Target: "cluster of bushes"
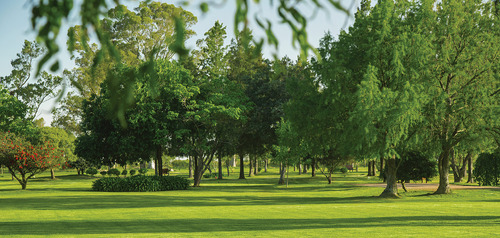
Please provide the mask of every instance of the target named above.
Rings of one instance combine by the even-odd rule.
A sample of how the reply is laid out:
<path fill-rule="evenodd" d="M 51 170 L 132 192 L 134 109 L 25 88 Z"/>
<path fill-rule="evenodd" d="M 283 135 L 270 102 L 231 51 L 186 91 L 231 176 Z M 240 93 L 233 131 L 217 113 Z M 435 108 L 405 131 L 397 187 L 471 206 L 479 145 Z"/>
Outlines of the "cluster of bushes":
<path fill-rule="evenodd" d="M 186 178 L 175 176 L 166 176 L 162 177 L 158 176 L 134 176 L 125 178 L 113 177 L 107 177 L 101 178 L 93 182 L 92 190 L 96 191 L 113 192 L 148 192 L 159 191 L 180 190 L 184 190 L 188 188 L 190 184 Z"/>
<path fill-rule="evenodd" d="M 493 153 L 486 153 L 480 154 L 476 161 L 475 166 L 474 172 L 473 172 L 476 179 L 480 186 L 498 186 L 500 183 L 500 151 Z"/>
<path fill-rule="evenodd" d="M 120 174 L 124 176 L 128 175 L 129 173 L 132 177 L 133 176 L 137 173 L 135 172 L 139 172 L 140 175 L 144 175 L 147 173 L 147 169 L 143 168 L 138 170 L 139 171 L 133 170 L 127 171 L 126 169 L 121 172 L 117 169 L 114 169 L 114 168 L 107 171 L 103 171 L 99 172 L 97 169 L 93 168 L 89 168 L 84 172 L 87 174 L 93 176 L 99 173 L 103 176 L 110 175 L 108 176 L 114 175 L 118 177 Z"/>

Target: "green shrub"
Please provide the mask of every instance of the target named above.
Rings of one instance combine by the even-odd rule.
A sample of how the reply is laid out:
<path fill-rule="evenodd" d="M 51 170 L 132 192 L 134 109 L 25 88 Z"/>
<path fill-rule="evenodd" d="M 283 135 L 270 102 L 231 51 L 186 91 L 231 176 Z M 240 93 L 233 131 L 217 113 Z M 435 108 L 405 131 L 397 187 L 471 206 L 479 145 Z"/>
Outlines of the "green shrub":
<path fill-rule="evenodd" d="M 146 192 L 159 191 L 180 190 L 184 190 L 188 188 L 190 184 L 186 178 L 175 176 L 165 176 L 161 177 L 157 176 L 134 176 L 125 178 L 112 177 L 102 178 L 94 181 L 92 186 L 92 190 L 96 191 L 113 192 Z"/>
<path fill-rule="evenodd" d="M 203 177 L 206 178 L 210 178 L 211 176 L 211 174 L 210 173 L 207 173 L 203 174 Z"/>
<path fill-rule="evenodd" d="M 128 172 L 125 168 L 121 173 L 122 175 L 126 176 Z"/>
<path fill-rule="evenodd" d="M 438 175 L 437 166 L 437 162 L 433 159 L 427 156 L 420 152 L 416 151 L 412 151 L 408 152 L 402 153 L 401 158 L 396 160 L 396 163 L 400 163 L 396 174 L 397 180 L 405 182 L 409 182 L 410 180 L 417 181 L 421 180 L 422 178 L 426 178 L 427 181 L 431 181 L 432 178 Z M 387 170 L 387 166 L 383 166 L 385 167 L 383 171 L 381 171 L 379 177 L 385 179 L 386 174 Z"/>
<path fill-rule="evenodd" d="M 131 176 L 135 175 L 136 171 L 137 170 L 133 170 L 133 169 L 129 171 L 129 173 Z"/>
<path fill-rule="evenodd" d="M 144 175 L 146 174 L 148 170 L 146 168 L 142 168 L 138 170 L 139 174 Z"/>
<path fill-rule="evenodd" d="M 348 169 L 346 167 L 342 167 L 341 169 L 340 167 L 340 172 L 344 174 L 348 172 Z"/>
<path fill-rule="evenodd" d="M 118 169 L 114 168 L 113 169 L 109 169 L 107 173 L 111 176 L 112 175 L 118 176 L 120 175 L 120 171 Z"/>
<path fill-rule="evenodd" d="M 402 157 L 403 157 L 397 171 L 397 180 L 410 181 L 410 180 L 417 181 L 425 177 L 427 181 L 431 181 L 432 178 L 438 175 L 437 166 L 437 162 L 433 159 L 427 156 L 420 152 L 416 151 L 412 151 L 403 153 Z"/>
<path fill-rule="evenodd" d="M 101 171 L 100 173 L 103 177 L 107 175 L 107 171 Z"/>
<path fill-rule="evenodd" d="M 500 152 L 496 151 L 498 152 L 490 154 L 486 153 L 483 153 L 479 155 L 475 163 L 473 173 L 477 181 L 480 186 L 498 186 L 500 183 Z"/>
<path fill-rule="evenodd" d="M 84 172 L 87 174 L 93 176 L 97 174 L 98 172 L 98 170 L 94 168 L 89 168 Z"/>

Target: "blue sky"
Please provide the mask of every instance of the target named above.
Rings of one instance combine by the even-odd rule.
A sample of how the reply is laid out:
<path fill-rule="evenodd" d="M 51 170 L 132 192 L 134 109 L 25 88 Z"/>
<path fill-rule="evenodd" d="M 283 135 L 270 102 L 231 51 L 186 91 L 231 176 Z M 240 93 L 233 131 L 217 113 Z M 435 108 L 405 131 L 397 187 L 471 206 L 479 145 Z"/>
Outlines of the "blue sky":
<path fill-rule="evenodd" d="M 0 31 L 4 37 L 0 37 L 0 76 L 4 76 L 9 75 L 12 69 L 10 63 L 21 50 L 25 39 L 34 40 L 35 35 L 31 29 L 30 21 L 31 15 L 30 8 L 31 10 L 30 0 L 0 0 Z M 353 17 L 348 17 L 343 13 L 337 10 L 330 8 L 313 13 L 311 6 L 303 5 L 300 9 L 305 15 L 309 16 L 308 34 L 310 43 L 314 46 L 319 46 L 319 40 L 323 37 L 325 32 L 330 31 L 333 35 L 337 35 L 341 30 L 346 28 L 353 23 Z M 228 38 L 228 42 L 233 38 L 234 4 L 233 0 L 228 0 L 223 6 L 211 7 L 207 14 L 202 14 L 195 4 L 198 1 L 192 1 L 191 5 L 184 9 L 190 11 L 198 17 L 198 22 L 192 29 L 198 34 L 191 39 L 186 44 L 188 48 L 194 48 L 196 40 L 202 37 L 205 32 L 218 20 L 227 26 Z M 278 52 L 278 56 L 287 56 L 292 59 L 296 59 L 298 52 L 293 46 L 291 42 L 291 32 L 286 26 L 278 25 L 276 9 L 271 8 L 267 1 L 261 1 L 260 5 L 250 5 L 250 17 L 256 15 L 263 17 L 270 18 L 273 24 L 273 29 L 280 42 Z M 65 22 L 58 38 L 59 44 L 62 50 L 57 56 L 61 62 L 62 68 L 72 68 L 73 64 L 69 58 L 69 54 L 65 51 L 66 33 L 66 29 L 70 26 L 78 24 L 78 14 L 73 14 L 70 18 L 69 22 Z M 42 115 L 47 123 L 51 121 L 50 108 L 55 104 L 49 103 L 43 107 Z M 263 35 L 255 22 L 251 21 L 250 26 L 254 31 L 254 35 L 258 37 Z M 358 5 L 359 1 L 354 2 L 349 0 L 343 0 L 344 6 L 349 7 L 354 4 L 351 12 L 354 12 Z M 138 5 L 140 1 L 120 0 L 131 9 Z M 270 59 L 274 49 L 268 47 L 264 48 L 264 56 Z M 161 1 L 179 5 L 177 1 Z M 214 2 L 223 2 L 221 0 Z"/>

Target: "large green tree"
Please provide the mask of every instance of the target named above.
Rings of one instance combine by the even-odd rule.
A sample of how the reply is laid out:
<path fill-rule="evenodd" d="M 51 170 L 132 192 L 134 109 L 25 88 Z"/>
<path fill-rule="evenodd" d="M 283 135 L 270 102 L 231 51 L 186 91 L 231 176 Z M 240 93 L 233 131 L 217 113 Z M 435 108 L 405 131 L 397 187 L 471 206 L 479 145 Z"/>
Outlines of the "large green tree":
<path fill-rule="evenodd" d="M 44 48 L 37 43 L 26 40 L 20 53 L 18 53 L 16 59 L 11 61 L 12 71 L 9 76 L 0 77 L 0 83 L 13 95 L 27 106 L 27 118 L 30 120 L 34 120 L 39 114 L 41 105 L 49 100 L 54 98 L 62 92 L 58 89 L 63 81 L 61 77 L 52 75 L 45 71 L 42 71 L 39 75 L 33 76 L 32 74 L 34 63 L 44 51 Z"/>
<path fill-rule="evenodd" d="M 430 139 L 437 147 L 440 183 L 436 193 L 442 194 L 451 192 L 449 185 L 448 176 L 450 168 L 450 159 L 453 149 L 461 143 L 462 149 L 470 136 L 489 136 L 485 130 L 498 124 L 500 112 L 499 107 L 500 97 L 499 93 L 500 83 L 498 77 L 500 50 L 498 43 L 499 39 L 499 19 L 495 12 L 494 2 L 470 1 L 465 4 L 461 1 L 448 0 L 436 3 L 434 8 L 429 6 L 433 3 L 428 3 L 424 13 L 430 19 L 425 26 L 425 31 L 429 33 L 428 39 L 432 49 L 432 55 L 428 60 L 431 69 L 426 79 L 429 87 L 428 92 L 431 102 L 427 107 L 426 114 L 426 119 L 429 123 L 427 128 L 430 135 Z"/>
<path fill-rule="evenodd" d="M 40 132 L 41 140 L 46 143 L 50 143 L 53 148 L 61 152 L 63 156 L 53 159 L 53 162 L 58 164 L 58 168 L 68 162 L 77 160 L 77 158 L 74 154 L 75 144 L 74 145 L 75 137 L 73 134 L 69 133 L 64 130 L 60 128 L 48 127 L 39 128 Z M 54 168 L 51 168 L 51 178 L 55 180 Z"/>
<path fill-rule="evenodd" d="M 185 33 L 182 42 L 195 34 L 190 28 L 198 19 L 191 13 L 171 4 L 154 2 L 141 2 L 137 8 L 130 10 L 123 5 L 119 5 L 109 10 L 105 18 L 100 21 L 100 25 L 102 32 L 113 44 L 100 46 L 88 37 L 85 25 L 77 25 L 68 29 L 68 48 L 77 67 L 70 71 L 65 72 L 66 77 L 71 80 L 75 90 L 61 101 L 61 106 L 54 111 L 55 116 L 53 126 L 59 126 L 76 133 L 80 132 L 77 125 L 81 115 L 81 104 L 84 99 L 89 99 L 92 94 L 99 95 L 101 85 L 107 77 L 107 73 L 117 65 L 122 64 L 130 66 L 137 66 L 146 61 L 151 62 L 150 66 L 143 69 L 143 71 L 153 70 L 153 60 L 164 59 L 170 60 L 174 54 L 169 46 L 175 38 L 175 18 L 179 17 L 185 24 Z M 133 90 L 120 91 L 114 88 L 109 88 L 109 93 L 113 94 L 112 103 L 114 105 L 112 113 L 116 114 L 120 111 L 122 123 L 123 125 L 123 114 L 126 107 L 131 105 L 123 101 L 113 101 L 124 95 L 113 95 L 118 92 L 134 94 Z M 150 90 L 155 93 L 156 85 L 152 81 Z M 127 84 L 123 84 L 129 88 L 133 88 L 134 80 Z M 125 95 L 130 98 L 134 95 Z M 116 86 L 120 82 L 114 82 Z"/>

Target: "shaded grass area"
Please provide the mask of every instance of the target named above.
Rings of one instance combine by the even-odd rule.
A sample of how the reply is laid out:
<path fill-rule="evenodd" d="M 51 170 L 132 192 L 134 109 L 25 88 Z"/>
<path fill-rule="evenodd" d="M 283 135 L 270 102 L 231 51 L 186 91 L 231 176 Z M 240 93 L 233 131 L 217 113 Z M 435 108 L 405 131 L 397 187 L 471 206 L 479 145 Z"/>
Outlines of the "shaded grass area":
<path fill-rule="evenodd" d="M 58 174 L 58 180 L 50 180 L 47 174 L 43 174 L 28 184 L 28 190 L 22 191 L 17 181 L 11 181 L 9 176 L 0 176 L 0 209 L 2 216 L 0 223 L 0 236 L 29 237 L 47 236 L 62 237 L 186 237 L 244 237 L 248 236 L 261 237 L 277 236 L 300 237 L 438 237 L 492 237 L 500 235 L 500 194 L 498 190 L 459 190 L 450 195 L 429 196 L 429 191 L 411 191 L 398 200 L 377 198 L 383 188 L 357 186 L 355 184 L 380 182 L 375 178 L 368 178 L 362 172 L 336 176 L 331 186 L 320 175 L 311 179 L 310 174 L 302 175 L 291 173 L 288 188 L 277 184 L 278 176 L 275 170 L 239 181 L 234 174 L 223 180 L 208 179 L 202 180 L 202 187 L 179 191 L 139 193 L 110 193 L 89 191 L 93 178 L 64 172 Z"/>

